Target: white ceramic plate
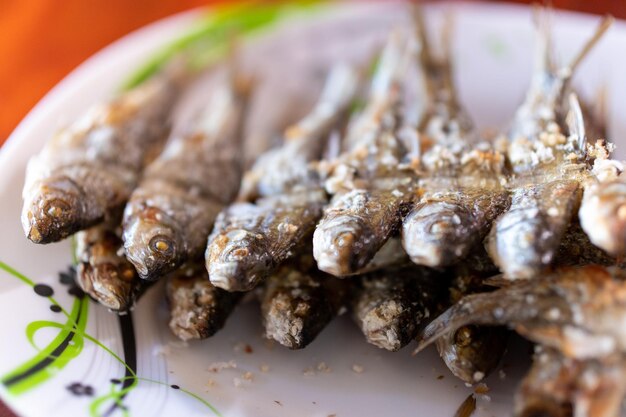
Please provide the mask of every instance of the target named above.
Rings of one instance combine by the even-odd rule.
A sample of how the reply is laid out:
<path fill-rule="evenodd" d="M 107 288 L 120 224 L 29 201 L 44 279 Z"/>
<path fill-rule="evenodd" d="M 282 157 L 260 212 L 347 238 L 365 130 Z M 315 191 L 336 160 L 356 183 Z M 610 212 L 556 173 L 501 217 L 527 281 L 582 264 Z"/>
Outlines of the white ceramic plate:
<path fill-rule="evenodd" d="M 471 391 L 449 373 L 432 349 L 412 358 L 410 347 L 393 354 L 367 345 L 347 316 L 335 320 L 307 349 L 295 352 L 264 342 L 255 303 L 242 304 L 216 337 L 184 346 L 169 333 L 162 289 L 157 286 L 148 292 L 131 315 L 118 318 L 87 299 L 78 298 L 58 272 L 66 270 L 71 261 L 68 242 L 38 247 L 24 239 L 19 220 L 25 163 L 60 126 L 79 115 L 87 106 L 111 94 L 122 79 L 158 47 L 189 26 L 199 14 L 193 12 L 171 17 L 125 37 L 86 62 L 56 87 L 29 114 L 0 151 L 0 261 L 23 274 L 23 278 L 0 269 L 0 391 L 3 400 L 23 416 L 204 416 L 217 414 L 225 416 L 451 416 Z M 480 5 L 451 5 L 456 11 L 455 60 L 461 97 L 481 127 L 504 127 L 526 90 L 531 67 L 532 31 L 530 12 L 526 7 Z M 291 24 L 287 23 L 253 43 L 258 55 L 279 56 L 284 35 L 304 46 L 284 57 L 285 64 L 311 68 L 327 50 L 339 54 L 368 49 L 362 45 L 377 42 L 392 23 L 406 20 L 406 12 L 401 4 L 345 4 Z M 611 138 L 619 145 L 626 132 L 625 106 L 626 25 L 618 23 L 581 67 L 575 81 L 588 98 L 601 87 L 607 88 Z M 527 363 L 526 346 L 517 339 L 516 345 L 504 360 L 506 377 L 496 374 L 488 379 L 490 401 L 479 397 L 477 416 L 501 416 L 510 414 L 514 389 Z M 574 14 L 559 14 L 554 21 L 555 42 L 560 56 L 571 56 L 591 30 L 597 18 Z M 347 29 L 341 39 L 328 39 L 322 51 L 309 51 L 307 39 L 324 37 L 329 26 L 344 25 Z M 30 284 L 45 284 L 54 291 L 53 299 L 37 295 Z M 230 362 L 237 367 L 212 373 L 209 368 L 218 362 Z M 49 309 L 56 301 L 70 316 Z M 292 79 L 293 95 L 298 93 L 298 77 Z M 254 375 L 250 383 L 241 376 L 248 371 Z M 427 11 L 438 15 L 441 6 Z"/>

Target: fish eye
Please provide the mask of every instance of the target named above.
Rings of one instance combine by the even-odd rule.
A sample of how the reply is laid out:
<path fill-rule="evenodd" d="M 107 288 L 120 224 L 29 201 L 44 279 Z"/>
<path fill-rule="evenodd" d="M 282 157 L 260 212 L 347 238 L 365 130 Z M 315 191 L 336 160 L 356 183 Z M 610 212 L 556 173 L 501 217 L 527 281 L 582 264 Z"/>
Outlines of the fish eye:
<path fill-rule="evenodd" d="M 471 343 L 472 339 L 472 328 L 469 326 L 464 326 L 457 330 L 454 337 L 455 341 L 455 343 L 463 347 L 467 346 Z"/>
<path fill-rule="evenodd" d="M 43 210 L 46 215 L 50 217 L 57 218 L 61 217 L 65 213 L 70 212 L 70 207 L 68 203 L 62 200 L 58 199 L 53 199 L 45 203 L 44 210 Z"/>
<path fill-rule="evenodd" d="M 152 251 L 156 252 L 163 255 L 169 255 L 174 251 L 174 246 L 170 239 L 162 235 L 158 235 L 153 237 L 150 241 L 149 245 Z"/>

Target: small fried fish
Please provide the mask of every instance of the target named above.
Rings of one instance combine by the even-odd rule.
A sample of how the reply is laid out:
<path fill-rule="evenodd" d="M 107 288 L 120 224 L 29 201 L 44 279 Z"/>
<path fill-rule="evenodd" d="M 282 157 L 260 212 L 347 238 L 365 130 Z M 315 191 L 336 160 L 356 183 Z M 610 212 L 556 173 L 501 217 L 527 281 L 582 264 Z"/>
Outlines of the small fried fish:
<path fill-rule="evenodd" d="M 26 236 L 35 243 L 48 243 L 58 241 L 76 232 L 97 224 L 123 207 L 137 183 L 144 166 L 160 152 L 170 129 L 170 112 L 181 90 L 186 77 L 180 65 L 172 65 L 160 74 L 137 87 L 104 104 L 94 107 L 72 125 L 56 134 L 45 146 L 43 150 L 29 161 L 23 193 L 24 202 L 21 219 Z"/>
<path fill-rule="evenodd" d="M 556 70 L 551 60 L 547 20 L 538 25 L 537 57 L 536 66 L 526 99 L 516 113 L 510 133 L 511 141 L 508 151 L 508 158 L 512 166 L 513 176 L 509 185 L 512 189 L 512 201 L 510 210 L 497 219 L 487 239 L 486 245 L 492 258 L 509 279 L 521 279 L 536 276 L 552 263 L 562 238 L 580 203 L 583 188 L 591 173 L 585 145 L 587 137 L 601 134 L 589 130 L 592 125 L 590 116 L 584 115 L 577 97 L 570 93 L 570 84 L 575 68 L 603 35 L 613 21 L 607 17 L 601 23 L 592 37 L 568 65 Z"/>
<path fill-rule="evenodd" d="M 312 234 L 317 220 L 321 216 L 323 206 L 326 202 L 326 196 L 321 189 L 317 191 L 309 190 L 286 197 L 266 198 L 253 203 L 235 203 L 220 213 L 216 220 L 214 230 L 210 236 L 206 254 L 206 263 L 211 281 L 214 285 L 229 291 L 249 291 L 266 279 L 273 269 L 294 255 L 298 248 Z"/>
<path fill-rule="evenodd" d="M 142 279 L 154 280 L 178 267 L 187 261 L 197 259 L 204 251 L 207 237 L 220 210 L 234 199 L 238 190 L 242 171 L 241 133 L 247 100 L 250 93 L 250 82 L 237 74 L 229 73 L 214 92 L 209 102 L 185 134 L 170 139 L 163 153 L 147 167 L 140 185 L 132 194 L 124 212 L 124 245 L 128 259 L 132 262 Z"/>
<path fill-rule="evenodd" d="M 332 69 L 327 80 L 327 87 L 309 116 L 287 130 L 286 141 L 284 145 L 261 156 L 255 165 L 244 177 L 238 202 L 223 210 L 218 217 L 213 231 L 209 237 L 205 256 L 211 282 L 218 287 L 231 291 L 248 291 L 266 278 L 275 267 L 294 255 L 296 250 L 311 235 L 327 199 L 315 161 L 321 157 L 327 138 L 335 127 L 340 124 L 356 92 L 357 82 L 357 73 L 342 65 Z M 277 171 L 277 167 L 285 168 Z"/>
<path fill-rule="evenodd" d="M 384 244 L 399 227 L 404 210 L 415 198 L 412 187 L 414 181 L 409 171 L 405 172 L 399 167 L 407 152 L 396 132 L 402 127 L 399 107 L 403 73 L 412 52 L 412 44 L 395 31 L 383 50 L 377 71 L 373 78 L 368 103 L 365 109 L 348 129 L 345 140 L 346 150 L 340 156 L 325 182 L 326 191 L 334 195 L 315 231 L 313 238 L 313 253 L 320 270 L 338 276 L 350 275 L 365 267 Z"/>
<path fill-rule="evenodd" d="M 487 143 L 481 144 L 479 149 L 473 149 L 479 138 L 473 123 L 458 99 L 452 76 L 452 63 L 450 45 L 451 22 L 445 22 L 442 35 L 445 54 L 440 58 L 433 55 L 421 10 L 416 8 L 414 19 L 422 47 L 420 61 L 426 93 L 426 108 L 418 128 L 424 147 L 420 165 L 419 200 L 402 222 L 402 244 L 414 263 L 432 267 L 442 267 L 452 265 L 465 256 L 483 237 L 494 218 L 508 207 L 508 194 L 499 180 L 504 174 L 504 157 Z"/>

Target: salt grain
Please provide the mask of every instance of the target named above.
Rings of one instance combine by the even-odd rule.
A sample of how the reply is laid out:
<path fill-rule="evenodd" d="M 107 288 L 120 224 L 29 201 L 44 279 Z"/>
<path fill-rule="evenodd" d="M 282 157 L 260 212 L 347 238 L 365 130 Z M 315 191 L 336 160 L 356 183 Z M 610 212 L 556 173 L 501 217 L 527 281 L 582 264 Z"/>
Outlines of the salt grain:
<path fill-rule="evenodd" d="M 353 372 L 360 374 L 364 372 L 364 367 L 358 364 L 353 364 L 352 367 Z"/>
<path fill-rule="evenodd" d="M 329 368 L 325 362 L 320 362 L 317 366 L 317 370 L 321 372 L 329 373 L 333 370 L 330 367 Z"/>
<path fill-rule="evenodd" d="M 218 362 L 212 363 L 209 367 L 209 371 L 212 372 L 217 373 L 225 369 L 236 369 L 237 367 L 237 363 L 233 360 L 228 361 L 230 362 Z"/>

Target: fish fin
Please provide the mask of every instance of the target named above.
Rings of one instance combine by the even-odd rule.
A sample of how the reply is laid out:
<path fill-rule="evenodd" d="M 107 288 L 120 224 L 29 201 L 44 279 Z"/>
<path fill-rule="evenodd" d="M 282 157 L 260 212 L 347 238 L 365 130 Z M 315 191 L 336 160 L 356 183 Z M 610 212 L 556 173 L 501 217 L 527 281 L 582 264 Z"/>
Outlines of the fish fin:
<path fill-rule="evenodd" d="M 451 307 L 430 323 L 417 335 L 418 345 L 415 351 L 417 353 L 445 334 L 455 331 L 461 327 L 472 324 L 491 325 L 505 325 L 513 321 L 524 308 L 525 302 L 522 291 L 509 291 L 505 289 L 486 293 L 479 293 L 466 296 L 459 302 Z"/>
<path fill-rule="evenodd" d="M 330 134 L 324 150 L 323 156 L 323 160 L 332 161 L 337 160 L 341 152 L 341 135 L 340 130 L 334 129 Z"/>
<path fill-rule="evenodd" d="M 559 76 L 565 79 L 570 78 L 577 67 L 594 47 L 612 25 L 615 19 L 610 15 L 605 15 L 598 25 L 592 36 L 585 42 L 579 51 L 570 62 L 569 64 L 559 70 Z"/>
<path fill-rule="evenodd" d="M 578 139 L 577 144 L 579 150 L 585 152 L 587 140 L 586 134 L 585 123 L 581 107 L 577 95 L 571 92 L 568 98 L 569 108 L 566 118 L 566 122 L 570 135 L 576 135 Z"/>
<path fill-rule="evenodd" d="M 551 5 L 542 6 L 535 3 L 533 6 L 533 21 L 535 29 L 535 72 L 540 73 L 549 74 L 554 72 L 554 68 L 551 33 L 550 28 L 551 24 L 550 19 Z"/>

